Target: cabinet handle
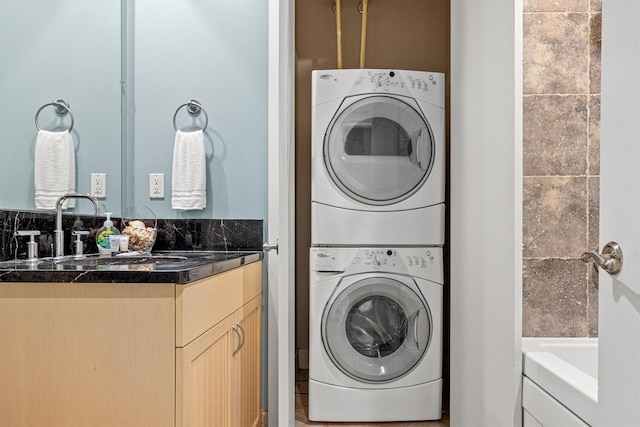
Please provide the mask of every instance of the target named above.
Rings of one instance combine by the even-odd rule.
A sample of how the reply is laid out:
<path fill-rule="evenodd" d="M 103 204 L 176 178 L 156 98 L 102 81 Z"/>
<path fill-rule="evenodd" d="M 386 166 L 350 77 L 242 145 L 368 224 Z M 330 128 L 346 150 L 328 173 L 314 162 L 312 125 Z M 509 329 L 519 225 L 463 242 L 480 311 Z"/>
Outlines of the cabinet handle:
<path fill-rule="evenodd" d="M 242 333 L 242 339 L 240 344 L 240 348 L 242 348 L 244 346 L 245 342 L 245 336 L 246 338 L 245 332 L 241 324 L 239 323 L 237 323 L 238 328 L 239 328 Z"/>
<path fill-rule="evenodd" d="M 235 332 L 238 338 L 238 344 L 237 348 L 233 351 L 232 356 L 232 357 L 236 355 L 236 354 L 240 349 L 242 344 L 240 334 L 238 331 L 237 326 L 239 324 L 235 324 L 237 325 L 232 326 L 233 331 Z"/>

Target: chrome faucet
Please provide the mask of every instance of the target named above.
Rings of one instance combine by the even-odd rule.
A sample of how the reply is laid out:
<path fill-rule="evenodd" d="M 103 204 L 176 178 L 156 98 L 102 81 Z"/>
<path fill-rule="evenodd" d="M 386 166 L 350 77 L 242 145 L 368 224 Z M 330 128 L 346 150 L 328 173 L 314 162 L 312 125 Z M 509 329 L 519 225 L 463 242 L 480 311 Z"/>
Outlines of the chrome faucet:
<path fill-rule="evenodd" d="M 94 204 L 95 210 L 95 214 L 99 215 L 99 202 L 95 197 L 89 194 L 73 193 L 67 193 L 58 198 L 55 205 L 56 209 L 56 228 L 54 232 L 55 248 L 55 257 L 60 258 L 64 257 L 64 231 L 62 228 L 62 206 L 65 201 L 71 198 L 84 198 L 90 200 Z"/>

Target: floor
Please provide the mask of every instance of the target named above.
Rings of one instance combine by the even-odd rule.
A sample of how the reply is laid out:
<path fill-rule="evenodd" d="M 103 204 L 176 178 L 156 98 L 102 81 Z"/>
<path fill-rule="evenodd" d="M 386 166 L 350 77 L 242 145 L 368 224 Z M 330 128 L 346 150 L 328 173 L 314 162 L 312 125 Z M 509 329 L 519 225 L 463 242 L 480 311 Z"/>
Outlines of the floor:
<path fill-rule="evenodd" d="M 299 370 L 297 374 L 296 383 L 295 406 L 295 427 L 309 426 L 346 427 L 358 426 L 365 427 L 449 427 L 449 419 L 448 412 L 445 412 L 442 419 L 438 421 L 420 422 L 396 422 L 374 423 L 323 423 L 313 422 L 308 420 L 308 370 Z"/>

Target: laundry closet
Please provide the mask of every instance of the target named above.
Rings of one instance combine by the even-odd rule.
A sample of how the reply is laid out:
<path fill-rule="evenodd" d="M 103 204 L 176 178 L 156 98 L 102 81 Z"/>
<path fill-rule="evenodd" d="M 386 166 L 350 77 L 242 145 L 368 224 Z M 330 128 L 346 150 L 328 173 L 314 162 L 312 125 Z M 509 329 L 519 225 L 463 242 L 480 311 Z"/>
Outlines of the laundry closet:
<path fill-rule="evenodd" d="M 297 367 L 304 369 L 308 368 L 309 336 L 309 250 L 311 242 L 311 70 L 337 69 L 341 58 L 343 69 L 415 70 L 442 73 L 445 77 L 445 106 L 449 104 L 450 0 L 369 0 L 365 6 L 366 21 L 363 20 L 363 5 L 361 0 L 342 0 L 338 26 L 334 0 L 296 0 L 296 17 L 295 47 L 296 51 L 296 148 L 295 152 L 296 170 L 296 333 Z M 443 378 L 445 383 L 443 392 L 444 402 L 448 400 L 447 374 L 448 370 L 448 289 L 445 285 Z M 448 154 L 449 116 L 447 107 L 445 128 L 446 140 L 445 150 Z M 448 228 L 445 234 L 445 278 L 447 275 L 447 254 Z M 366 38 L 363 34 L 363 24 L 366 25 Z M 338 53 L 340 49 L 342 54 L 340 59 Z M 446 185 L 446 194 L 450 193 Z"/>

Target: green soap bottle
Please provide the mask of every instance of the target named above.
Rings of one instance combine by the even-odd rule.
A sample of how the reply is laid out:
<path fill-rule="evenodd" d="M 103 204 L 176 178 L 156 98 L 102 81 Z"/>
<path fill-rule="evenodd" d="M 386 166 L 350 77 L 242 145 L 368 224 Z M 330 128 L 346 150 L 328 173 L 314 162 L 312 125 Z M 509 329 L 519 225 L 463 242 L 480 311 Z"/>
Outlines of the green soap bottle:
<path fill-rule="evenodd" d="M 100 254 L 111 254 L 110 241 L 109 235 L 119 235 L 120 231 L 114 226 L 111 220 L 112 212 L 105 212 L 106 219 L 96 235 L 96 241 L 99 253 Z"/>

